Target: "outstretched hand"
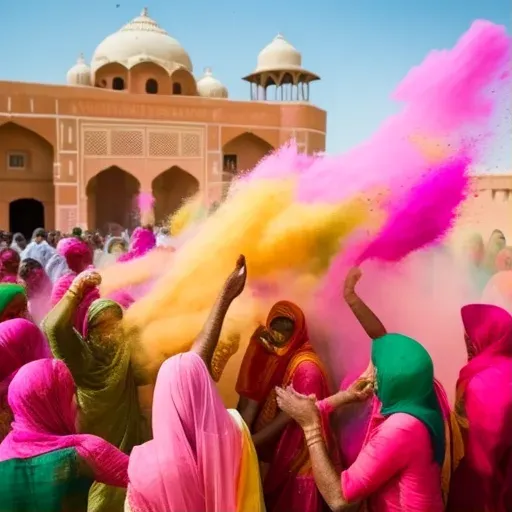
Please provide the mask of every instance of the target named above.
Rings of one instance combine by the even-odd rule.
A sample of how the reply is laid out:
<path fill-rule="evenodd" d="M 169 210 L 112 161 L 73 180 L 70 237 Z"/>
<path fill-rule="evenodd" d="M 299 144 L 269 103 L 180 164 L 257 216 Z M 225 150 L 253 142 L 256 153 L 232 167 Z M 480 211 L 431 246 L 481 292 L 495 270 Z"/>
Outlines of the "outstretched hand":
<path fill-rule="evenodd" d="M 362 275 L 361 269 L 358 267 L 352 267 L 349 271 L 345 279 L 344 284 L 344 289 L 343 293 L 345 298 L 349 297 L 355 293 L 355 288 L 360 279 L 361 279 Z"/>
<path fill-rule="evenodd" d="M 102 280 L 101 275 L 97 271 L 93 270 L 86 270 L 78 275 L 74 280 L 70 288 L 72 290 L 77 294 L 81 294 L 85 293 L 89 289 L 94 288 L 100 285 Z"/>
<path fill-rule="evenodd" d="M 247 278 L 247 274 L 246 261 L 244 256 L 240 255 L 237 261 L 234 271 L 230 274 L 225 283 L 223 293 L 226 300 L 231 301 L 238 297 L 242 292 L 244 290 Z"/>
<path fill-rule="evenodd" d="M 276 388 L 277 402 L 279 408 L 293 419 L 303 428 L 308 428 L 318 424 L 320 421 L 320 417 L 318 409 L 316 405 L 316 398 L 314 395 L 308 396 L 297 393 L 292 387 L 288 387 L 285 389 L 278 387 Z"/>

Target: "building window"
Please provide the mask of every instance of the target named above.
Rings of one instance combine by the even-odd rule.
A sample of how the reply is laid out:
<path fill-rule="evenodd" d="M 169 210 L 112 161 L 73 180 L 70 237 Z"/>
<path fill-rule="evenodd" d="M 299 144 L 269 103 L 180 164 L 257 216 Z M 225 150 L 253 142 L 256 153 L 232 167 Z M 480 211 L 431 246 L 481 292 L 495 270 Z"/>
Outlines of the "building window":
<path fill-rule="evenodd" d="M 146 87 L 145 87 L 147 95 L 148 94 L 157 94 L 158 92 L 158 84 L 156 80 L 154 79 L 148 79 L 146 82 Z"/>
<path fill-rule="evenodd" d="M 177 95 L 181 95 L 182 93 L 182 87 L 180 83 L 173 83 L 173 85 L 172 90 L 173 94 Z"/>
<path fill-rule="evenodd" d="M 237 172 L 237 155 L 235 154 L 226 154 L 223 158 L 223 172 L 227 173 L 234 174 Z"/>
<path fill-rule="evenodd" d="M 114 77 L 112 82 L 112 86 L 113 90 L 124 90 L 125 86 L 124 81 L 124 79 L 120 77 Z"/>
<path fill-rule="evenodd" d="M 22 170 L 26 168 L 26 154 L 21 152 L 12 152 L 8 154 L 8 169 L 17 170 Z"/>

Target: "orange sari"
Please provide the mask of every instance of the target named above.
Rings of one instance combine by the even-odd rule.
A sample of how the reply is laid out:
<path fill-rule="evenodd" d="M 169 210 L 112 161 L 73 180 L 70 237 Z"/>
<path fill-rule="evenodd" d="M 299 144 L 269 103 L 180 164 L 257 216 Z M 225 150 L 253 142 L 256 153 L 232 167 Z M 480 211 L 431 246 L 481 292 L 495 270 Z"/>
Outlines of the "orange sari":
<path fill-rule="evenodd" d="M 237 384 L 237 392 L 243 397 L 257 401 L 260 405 L 253 432 L 259 432 L 271 423 L 279 413 L 276 400 L 275 387 L 292 385 L 297 392 L 309 395 L 314 394 L 320 400 L 330 395 L 326 374 L 321 362 L 309 342 L 305 317 L 299 307 L 289 302 L 283 301 L 276 304 L 271 310 L 267 319 L 267 330 L 273 320 L 279 317 L 285 317 L 294 321 L 295 327 L 293 334 L 287 344 L 271 353 L 259 342 L 260 328 L 254 333 L 243 360 Z M 284 430 L 277 442 L 260 453 L 260 458 L 270 464 L 264 482 L 265 501 L 268 512 L 290 510 L 301 512 L 318 512 L 325 506 L 314 481 L 308 450 L 305 444 L 302 430 L 296 423 L 291 423 Z M 328 424 L 324 423 L 324 435 L 329 447 L 333 447 L 333 438 Z"/>

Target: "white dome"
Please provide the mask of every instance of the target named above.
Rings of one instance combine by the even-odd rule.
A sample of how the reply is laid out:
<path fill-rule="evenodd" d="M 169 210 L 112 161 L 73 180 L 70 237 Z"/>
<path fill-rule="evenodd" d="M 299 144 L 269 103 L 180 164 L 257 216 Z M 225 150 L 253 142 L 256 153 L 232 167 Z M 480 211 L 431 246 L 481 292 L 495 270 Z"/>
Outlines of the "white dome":
<path fill-rule="evenodd" d="M 83 55 L 80 55 L 78 59 L 76 64 L 68 71 L 67 76 L 67 85 L 76 85 L 87 86 L 91 85 L 91 71 L 89 66 L 85 62 Z"/>
<path fill-rule="evenodd" d="M 129 68 L 140 62 L 147 61 L 156 63 L 169 70 L 182 66 L 192 73 L 192 63 L 187 53 L 177 40 L 173 38 L 152 19 L 148 15 L 147 9 L 143 9 L 142 13 L 118 31 L 104 39 L 95 50 L 91 64 L 93 74 L 102 66 L 108 63 L 119 63 Z"/>
<path fill-rule="evenodd" d="M 218 79 L 214 78 L 212 72 L 210 68 L 206 68 L 203 77 L 197 81 L 197 88 L 199 96 L 213 98 L 228 98 L 228 90 Z"/>
<path fill-rule="evenodd" d="M 300 69 L 302 65 L 302 58 L 300 52 L 292 45 L 280 34 L 278 34 L 271 43 L 266 46 L 258 55 L 256 72 L 271 70 Z"/>

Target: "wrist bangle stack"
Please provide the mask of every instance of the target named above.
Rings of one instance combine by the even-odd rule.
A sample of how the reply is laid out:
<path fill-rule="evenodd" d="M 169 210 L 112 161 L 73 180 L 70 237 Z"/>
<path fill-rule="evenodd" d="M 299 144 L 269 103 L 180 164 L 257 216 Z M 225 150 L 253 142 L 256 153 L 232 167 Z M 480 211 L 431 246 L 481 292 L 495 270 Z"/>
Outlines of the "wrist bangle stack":
<path fill-rule="evenodd" d="M 305 429 L 304 431 L 306 444 L 308 448 L 323 441 L 323 436 L 322 431 L 320 426 L 316 426 L 314 427 L 309 429 Z"/>

